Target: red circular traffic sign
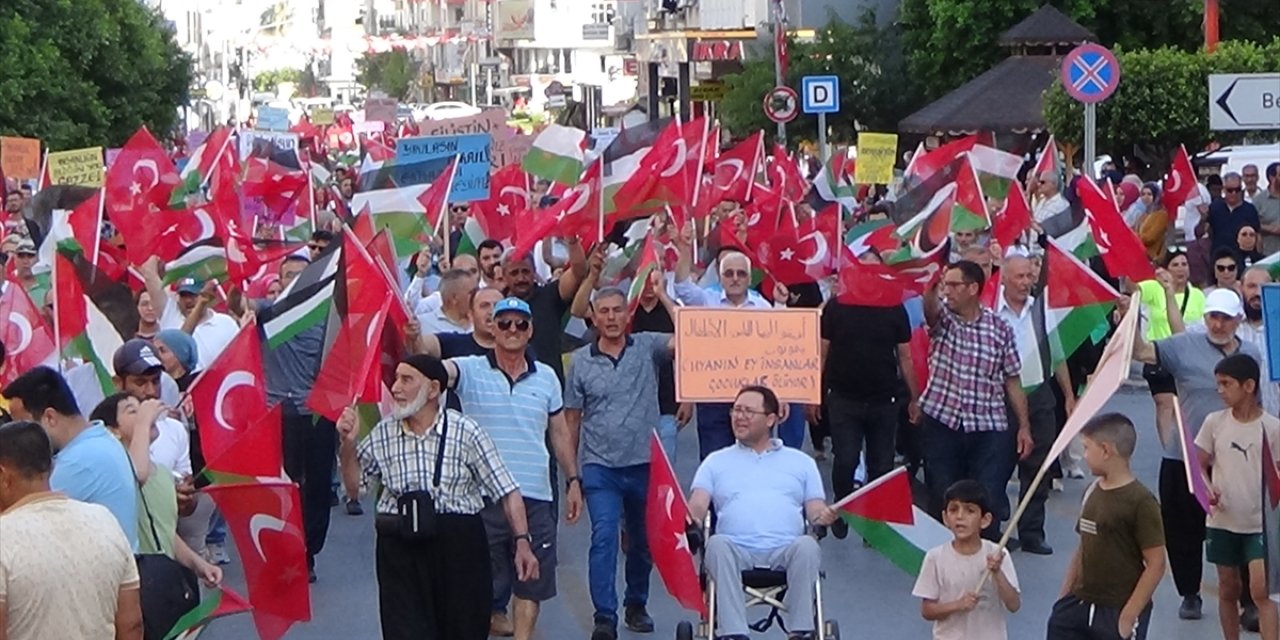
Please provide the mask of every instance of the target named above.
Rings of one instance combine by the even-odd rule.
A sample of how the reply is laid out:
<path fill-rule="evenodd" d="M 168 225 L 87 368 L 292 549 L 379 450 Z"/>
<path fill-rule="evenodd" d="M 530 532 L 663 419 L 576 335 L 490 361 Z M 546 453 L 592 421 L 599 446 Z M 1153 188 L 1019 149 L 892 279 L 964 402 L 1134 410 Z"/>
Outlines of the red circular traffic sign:
<path fill-rule="evenodd" d="M 1120 65 L 1112 52 L 1103 46 L 1093 43 L 1083 43 L 1072 50 L 1063 58 L 1060 75 L 1064 89 L 1071 97 L 1083 103 L 1090 104 L 1104 101 L 1112 95 L 1118 86 L 1120 78 Z"/>
<path fill-rule="evenodd" d="M 797 93 L 788 86 L 779 86 L 770 91 L 765 97 L 763 103 L 765 112 L 768 118 L 774 122 L 779 123 L 789 122 L 797 116 L 799 109 L 799 101 Z"/>

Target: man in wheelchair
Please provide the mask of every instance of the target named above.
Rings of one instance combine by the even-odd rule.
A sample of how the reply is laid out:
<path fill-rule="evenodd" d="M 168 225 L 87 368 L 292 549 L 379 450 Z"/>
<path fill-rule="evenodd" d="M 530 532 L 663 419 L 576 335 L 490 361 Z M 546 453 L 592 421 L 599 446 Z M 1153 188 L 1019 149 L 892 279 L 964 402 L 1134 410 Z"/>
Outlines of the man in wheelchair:
<path fill-rule="evenodd" d="M 716 512 L 715 532 L 706 542 L 705 563 L 714 596 L 709 624 L 715 627 L 710 635 L 721 640 L 745 640 L 749 634 L 743 592 L 743 572 L 755 569 L 786 570 L 786 588 L 782 618 L 789 640 L 809 640 L 815 637 L 815 603 L 821 556 L 816 538 L 806 534 L 806 523 L 824 526 L 831 524 L 838 515 L 825 501 L 825 493 L 816 463 L 801 450 L 784 447 L 781 441 L 771 437 L 774 427 L 781 421 L 779 400 L 772 390 L 762 386 L 748 386 L 740 390 L 731 408 L 731 423 L 736 443 L 708 455 L 696 472 L 688 505 L 691 519 L 698 524 L 704 521 L 712 504 Z"/>

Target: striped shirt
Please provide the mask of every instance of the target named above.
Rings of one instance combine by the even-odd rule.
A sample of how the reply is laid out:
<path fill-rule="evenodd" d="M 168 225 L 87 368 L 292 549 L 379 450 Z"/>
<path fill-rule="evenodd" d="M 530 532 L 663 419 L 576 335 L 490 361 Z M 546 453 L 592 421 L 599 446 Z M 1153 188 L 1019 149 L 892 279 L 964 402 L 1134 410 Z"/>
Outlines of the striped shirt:
<path fill-rule="evenodd" d="M 930 331 L 929 379 L 921 400 L 921 407 L 924 413 L 954 430 L 967 432 L 984 431 L 1006 431 L 1009 427 L 1005 404 L 1005 383 L 1007 379 L 1020 377 L 1021 364 L 1014 330 L 990 309 L 979 307 L 979 317 L 973 322 L 965 321 L 944 306 L 939 321 Z"/>
<path fill-rule="evenodd" d="M 494 354 L 491 350 L 487 355 L 462 357 L 449 359 L 458 369 L 456 388 L 464 413 L 482 427 L 492 439 L 503 461 L 511 471 L 524 497 L 547 501 L 554 499 L 550 478 L 550 458 L 546 438 L 549 418 L 563 409 L 562 386 L 558 377 L 548 365 L 535 360 L 526 352 L 527 370 L 514 380 L 498 367 Z"/>
<path fill-rule="evenodd" d="M 375 510 L 381 514 L 396 514 L 396 498 L 408 492 L 425 490 L 431 492 L 438 513 L 469 515 L 479 513 L 484 507 L 483 496 L 502 497 L 517 489 L 515 481 L 499 456 L 492 440 L 473 420 L 453 410 L 438 412 L 432 427 L 422 435 L 415 434 L 404 421 L 391 418 L 381 420 L 357 446 L 357 455 L 364 477 L 378 480 L 382 486 Z M 441 440 L 445 440 L 439 490 L 431 486 Z M 443 419 L 447 414 L 448 426 L 441 438 Z"/>

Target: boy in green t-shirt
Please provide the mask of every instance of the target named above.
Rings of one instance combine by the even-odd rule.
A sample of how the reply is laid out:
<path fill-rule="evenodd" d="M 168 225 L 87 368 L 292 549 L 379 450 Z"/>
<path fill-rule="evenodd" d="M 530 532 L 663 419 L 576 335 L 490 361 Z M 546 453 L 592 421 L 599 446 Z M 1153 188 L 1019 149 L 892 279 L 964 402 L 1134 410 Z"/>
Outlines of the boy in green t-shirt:
<path fill-rule="evenodd" d="M 1241 567 L 1248 566 L 1248 592 L 1257 608 L 1262 638 L 1276 638 L 1278 633 L 1277 608 L 1268 596 L 1263 535 L 1262 454 L 1264 443 L 1271 448 L 1272 460 L 1280 459 L 1280 420 L 1264 412 L 1259 404 L 1258 389 L 1261 367 L 1252 356 L 1237 353 L 1222 359 L 1214 370 L 1219 395 L 1228 408 L 1208 415 L 1195 440 L 1200 467 L 1211 480 L 1209 487 L 1211 508 L 1207 520 L 1207 560 L 1217 566 L 1219 581 L 1219 618 L 1225 640 L 1239 640 L 1241 626 L 1238 605 L 1243 587 Z"/>
<path fill-rule="evenodd" d="M 1136 446 L 1136 431 L 1131 421 L 1119 412 L 1094 416 L 1081 430 L 1085 461 L 1097 479 L 1086 492 L 1076 529 L 1080 536 L 1080 544 L 1068 567 L 1059 601 L 1055 603 L 1048 623 L 1047 640 L 1073 640 L 1091 638 L 1145 640 L 1151 611 L 1151 597 L 1165 571 L 1164 536 L 1159 505 L 1149 490 L 1136 480 L 1130 469 L 1130 459 Z"/>

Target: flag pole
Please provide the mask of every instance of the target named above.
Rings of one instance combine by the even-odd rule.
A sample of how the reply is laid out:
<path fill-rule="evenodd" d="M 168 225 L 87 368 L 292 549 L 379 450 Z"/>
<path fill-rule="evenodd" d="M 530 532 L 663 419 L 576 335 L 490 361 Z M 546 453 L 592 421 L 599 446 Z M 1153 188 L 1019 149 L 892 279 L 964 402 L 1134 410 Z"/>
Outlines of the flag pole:
<path fill-rule="evenodd" d="M 48 169 L 48 158 L 49 150 L 46 144 L 43 154 L 40 170 L 40 174 L 36 180 L 36 186 L 35 193 L 41 191 L 44 187 L 45 173 Z"/>
<path fill-rule="evenodd" d="M 451 194 L 452 183 L 456 175 L 458 158 L 458 154 L 455 154 L 446 169 L 448 173 L 448 179 L 444 187 L 445 191 L 443 200 L 444 200 L 442 209 L 438 214 L 438 218 L 435 233 L 442 235 L 444 248 L 442 257 L 448 261 L 450 254 L 450 239 L 451 231 L 446 223 L 446 219 L 449 214 L 449 198 Z"/>
<path fill-rule="evenodd" d="M 840 508 L 882 484 L 886 483 L 898 474 L 906 472 L 906 467 L 897 467 L 894 470 L 884 474 L 847 495 L 831 505 L 831 508 L 838 511 Z"/>
<path fill-rule="evenodd" d="M 239 129 L 238 124 L 234 131 L 226 137 L 214 158 L 212 165 L 212 170 L 205 176 L 202 179 L 198 190 L 203 190 L 207 185 L 214 172 L 219 170 L 218 165 L 220 159 L 230 143 L 233 135 L 238 135 Z"/>
<path fill-rule="evenodd" d="M 605 212 L 603 188 L 603 173 L 604 169 L 603 152 L 597 157 L 598 168 L 597 177 L 599 189 L 595 191 L 598 204 L 598 243 L 603 245 L 605 237 Z"/>
<path fill-rule="evenodd" d="M 60 261 L 56 245 L 55 243 L 53 261 L 50 278 L 51 282 L 51 286 L 54 292 L 53 303 L 54 308 L 53 319 L 55 344 L 57 349 L 57 364 L 59 374 L 65 375 L 64 362 L 64 349 L 60 324 L 61 306 L 60 297 L 57 293 L 59 283 L 58 278 L 58 264 Z"/>
<path fill-rule="evenodd" d="M 100 187 L 99 194 L 99 201 L 96 216 L 96 221 L 94 226 L 95 232 L 91 256 L 91 262 L 96 266 L 98 262 L 100 252 L 102 229 L 102 225 L 104 220 L 105 202 L 105 187 Z"/>

